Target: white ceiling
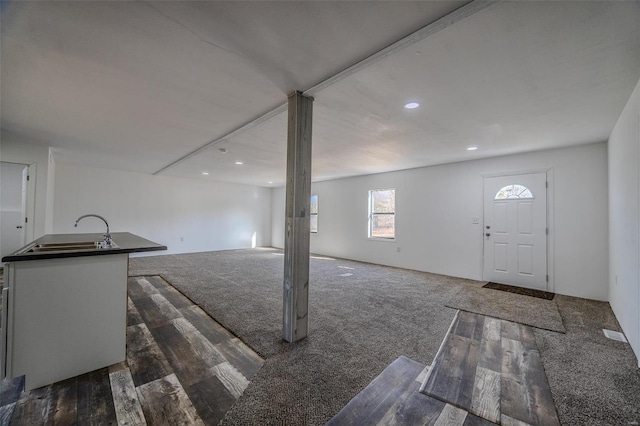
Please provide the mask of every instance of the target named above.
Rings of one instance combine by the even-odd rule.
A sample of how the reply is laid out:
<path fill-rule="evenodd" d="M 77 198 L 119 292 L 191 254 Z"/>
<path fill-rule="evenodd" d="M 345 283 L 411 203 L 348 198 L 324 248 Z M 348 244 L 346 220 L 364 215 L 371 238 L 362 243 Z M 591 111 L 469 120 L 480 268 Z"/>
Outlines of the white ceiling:
<path fill-rule="evenodd" d="M 309 89 L 415 31 L 462 7 L 466 2 L 341 1 L 117 2 L 55 2 L 2 3 L 1 128 L 53 147 L 57 161 L 152 173 L 284 104 L 290 91 Z M 313 180 L 322 180 L 606 140 L 640 76 L 640 2 L 517 2 L 496 3 L 463 19 L 452 19 L 424 37 L 314 91 Z M 286 156 L 286 114 L 280 112 L 161 172 L 170 175 L 269 186 L 284 184 Z M 409 111 L 402 106 L 411 99 L 422 103 L 420 109 Z M 465 150 L 472 145 L 480 147 L 475 152 Z"/>

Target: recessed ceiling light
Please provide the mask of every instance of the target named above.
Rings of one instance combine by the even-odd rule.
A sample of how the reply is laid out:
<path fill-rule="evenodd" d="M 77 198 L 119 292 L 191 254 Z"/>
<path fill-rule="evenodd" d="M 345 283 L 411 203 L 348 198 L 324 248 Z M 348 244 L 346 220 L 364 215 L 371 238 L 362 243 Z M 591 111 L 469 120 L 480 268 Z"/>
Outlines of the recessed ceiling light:
<path fill-rule="evenodd" d="M 244 163 L 241 161 L 236 161 L 235 164 L 237 165 L 241 165 Z"/>
<path fill-rule="evenodd" d="M 415 102 L 410 102 L 404 105 L 405 110 L 406 109 L 415 109 L 419 107 L 420 105 L 419 103 Z"/>
<path fill-rule="evenodd" d="M 271 181 L 269 181 L 268 184 L 273 184 L 273 182 Z"/>
<path fill-rule="evenodd" d="M 219 151 L 223 153 L 227 153 L 229 151 L 225 148 L 219 148 Z"/>
<path fill-rule="evenodd" d="M 470 146 L 472 147 L 468 147 L 467 150 L 469 151 L 473 151 L 478 149 L 478 147 L 476 146 Z"/>
<path fill-rule="evenodd" d="M 202 175 L 208 176 L 210 174 L 207 172 L 202 172 Z"/>

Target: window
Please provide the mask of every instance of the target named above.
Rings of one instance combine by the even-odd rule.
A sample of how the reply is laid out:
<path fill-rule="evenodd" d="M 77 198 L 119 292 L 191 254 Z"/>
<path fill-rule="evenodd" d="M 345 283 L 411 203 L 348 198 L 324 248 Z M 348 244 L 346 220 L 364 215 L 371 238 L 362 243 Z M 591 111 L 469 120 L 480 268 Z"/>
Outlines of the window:
<path fill-rule="evenodd" d="M 310 199 L 310 233 L 318 233 L 318 195 L 312 195 Z"/>
<path fill-rule="evenodd" d="M 495 195 L 494 200 L 513 199 L 530 199 L 534 198 L 534 197 L 530 189 L 525 186 L 517 184 L 512 184 L 504 187 L 499 190 Z"/>
<path fill-rule="evenodd" d="M 369 191 L 369 238 L 391 239 L 395 239 L 395 189 L 386 189 L 384 190 L 373 190 Z"/>

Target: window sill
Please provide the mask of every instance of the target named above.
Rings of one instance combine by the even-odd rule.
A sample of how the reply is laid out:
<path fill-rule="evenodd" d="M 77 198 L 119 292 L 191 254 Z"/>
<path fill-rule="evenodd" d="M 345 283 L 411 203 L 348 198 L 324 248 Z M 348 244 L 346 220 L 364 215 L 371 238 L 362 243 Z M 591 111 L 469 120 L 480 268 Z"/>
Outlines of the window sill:
<path fill-rule="evenodd" d="M 396 238 L 391 238 L 373 237 L 368 237 L 368 240 L 371 241 L 390 242 L 394 243 L 397 241 Z"/>

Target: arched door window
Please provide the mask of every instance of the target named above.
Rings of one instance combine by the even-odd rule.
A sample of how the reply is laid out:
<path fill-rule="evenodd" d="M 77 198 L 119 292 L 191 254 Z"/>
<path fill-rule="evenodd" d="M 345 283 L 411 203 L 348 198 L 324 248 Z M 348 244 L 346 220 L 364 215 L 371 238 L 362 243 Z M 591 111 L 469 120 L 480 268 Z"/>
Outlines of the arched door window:
<path fill-rule="evenodd" d="M 495 195 L 494 200 L 517 199 L 531 199 L 535 198 L 531 190 L 525 186 L 518 184 L 512 184 L 504 187 L 499 190 Z"/>

